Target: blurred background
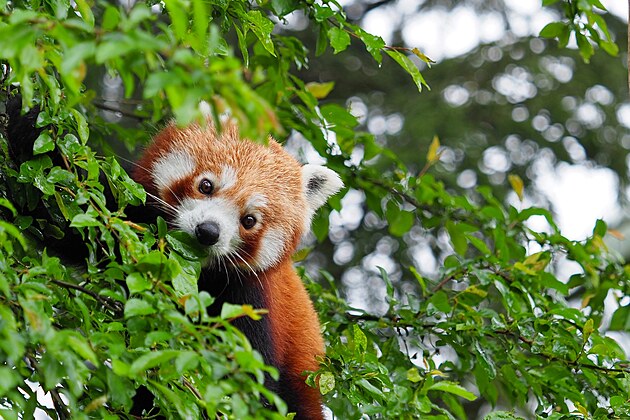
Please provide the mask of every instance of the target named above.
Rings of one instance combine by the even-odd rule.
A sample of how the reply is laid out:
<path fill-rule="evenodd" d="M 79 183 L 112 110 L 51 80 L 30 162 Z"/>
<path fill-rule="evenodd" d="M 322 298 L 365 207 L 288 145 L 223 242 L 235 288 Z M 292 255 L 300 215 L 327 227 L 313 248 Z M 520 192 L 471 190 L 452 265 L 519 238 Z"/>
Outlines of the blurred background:
<path fill-rule="evenodd" d="M 359 119 L 362 127 L 403 158 L 410 171 L 415 174 L 424 166 L 431 139 L 437 134 L 443 147 L 440 164 L 429 171 L 452 189 L 473 194 L 478 185 L 491 185 L 496 194 L 516 207 L 543 206 L 553 211 L 565 236 L 579 241 L 591 233 L 597 218 L 603 218 L 615 232 L 607 237 L 609 246 L 628 259 L 630 253 L 630 222 L 628 213 L 630 148 L 630 104 L 628 100 L 626 40 L 627 2 L 616 0 L 602 1 L 610 12 L 605 18 L 621 52 L 616 58 L 598 50 L 589 63 L 583 63 L 573 39 L 567 49 L 558 49 L 556 41 L 538 38 L 539 31 L 549 22 L 562 19 L 561 11 L 542 6 L 540 0 L 451 1 L 447 0 L 346 0 L 341 2 L 350 18 L 391 45 L 417 48 L 435 62 L 430 68 L 415 59 L 431 89 L 418 93 L 411 79 L 387 57 L 379 68 L 360 42 L 353 40 L 350 53 L 337 56 L 329 50 L 302 73 L 306 81 L 335 82 L 335 87 L 326 100 L 346 104 Z M 352 305 L 377 311 L 385 289 L 376 267 L 383 266 L 402 290 L 415 287 L 413 281 L 405 282 L 407 267 L 412 266 L 425 276 L 434 278 L 444 258 L 452 252 L 446 233 L 429 235 L 418 225 L 400 239 L 390 236 L 383 222 L 365 209 L 363 193 L 351 190 L 344 199 L 342 212 L 332 214 L 329 242 L 311 255 L 312 260 L 342 281 Z M 303 16 L 294 15 L 281 29 L 293 32 L 313 47 L 316 37 Z M 521 203 L 507 181 L 507 174 L 517 174 L 526 182 L 525 200 Z M 581 269 L 569 261 L 555 261 L 555 267 L 565 279 Z M 391 166 L 385 157 L 375 158 L 372 163 L 386 172 Z M 532 218 L 533 228 L 545 229 L 545 220 Z"/>

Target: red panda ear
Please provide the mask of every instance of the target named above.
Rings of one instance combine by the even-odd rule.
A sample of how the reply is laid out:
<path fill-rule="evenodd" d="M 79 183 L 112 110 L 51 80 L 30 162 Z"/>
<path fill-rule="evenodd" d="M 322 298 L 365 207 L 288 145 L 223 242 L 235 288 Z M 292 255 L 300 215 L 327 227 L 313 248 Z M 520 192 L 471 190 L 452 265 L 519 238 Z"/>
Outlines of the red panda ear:
<path fill-rule="evenodd" d="M 330 196 L 336 193 L 344 186 L 338 174 L 326 167 L 317 165 L 307 164 L 302 167 L 302 182 L 309 213 L 309 220 L 318 208 L 322 206 Z"/>

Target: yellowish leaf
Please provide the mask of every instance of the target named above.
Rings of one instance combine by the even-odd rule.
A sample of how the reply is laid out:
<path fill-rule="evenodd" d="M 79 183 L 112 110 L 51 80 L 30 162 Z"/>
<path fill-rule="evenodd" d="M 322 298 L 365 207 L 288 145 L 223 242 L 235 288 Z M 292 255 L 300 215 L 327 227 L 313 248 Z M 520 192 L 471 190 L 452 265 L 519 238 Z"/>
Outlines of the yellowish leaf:
<path fill-rule="evenodd" d="M 428 64 L 429 66 L 429 68 L 432 63 L 436 63 L 417 48 L 414 48 L 410 51 L 424 62 Z"/>
<path fill-rule="evenodd" d="M 588 319 L 584 325 L 583 330 L 583 338 L 584 342 L 586 342 L 594 330 L 594 323 L 593 319 Z"/>
<path fill-rule="evenodd" d="M 254 320 L 257 321 L 261 319 L 263 314 L 267 313 L 268 311 L 264 309 L 254 309 L 252 305 L 246 304 L 245 304 L 241 306 L 244 314 Z"/>
<path fill-rule="evenodd" d="M 430 145 L 427 155 L 427 161 L 431 164 L 435 163 L 436 162 L 440 159 L 441 154 L 442 153 L 438 151 L 440 147 L 440 143 L 439 139 L 437 135 L 435 135 Z"/>
<path fill-rule="evenodd" d="M 517 195 L 520 201 L 522 202 L 524 197 L 524 184 L 520 176 L 514 174 L 510 174 L 509 176 L 508 174 L 508 179 L 513 189 Z"/>
<path fill-rule="evenodd" d="M 334 87 L 334 82 L 319 83 L 317 82 L 311 82 L 306 84 L 306 88 L 314 97 L 318 99 L 322 99 L 326 97 L 331 92 Z"/>

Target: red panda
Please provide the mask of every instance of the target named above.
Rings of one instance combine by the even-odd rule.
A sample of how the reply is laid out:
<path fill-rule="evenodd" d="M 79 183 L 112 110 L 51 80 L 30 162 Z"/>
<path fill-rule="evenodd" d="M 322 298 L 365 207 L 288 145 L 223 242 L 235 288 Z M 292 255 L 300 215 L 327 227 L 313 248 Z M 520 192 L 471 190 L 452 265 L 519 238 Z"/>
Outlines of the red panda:
<path fill-rule="evenodd" d="M 291 257 L 310 225 L 313 214 L 333 194 L 342 188 L 343 184 L 336 172 L 321 166 L 300 164 L 272 139 L 267 146 L 240 139 L 236 126 L 228 125 L 220 134 L 209 124 L 205 127 L 194 125 L 181 129 L 171 124 L 157 135 L 141 157 L 132 177 L 144 187 L 154 204 L 161 208 L 171 225 L 188 233 L 209 250 L 198 288 L 209 291 L 217 300 L 209 310 L 218 312 L 223 302 L 246 304 L 268 309 L 268 314 L 260 321 L 239 318 L 236 323 L 268 363 L 278 368 L 280 377 L 277 383 L 268 378 L 267 385 L 287 403 L 290 412 L 296 412 L 299 419 L 323 419 L 320 392 L 306 385 L 303 372 L 318 370 L 317 356 L 323 355 L 324 347 L 318 319 L 308 295 L 293 267 Z"/>
<path fill-rule="evenodd" d="M 317 357 L 325 352 L 318 319 L 305 289 L 293 268 L 291 258 L 304 233 L 308 231 L 313 214 L 330 196 L 342 188 L 343 184 L 336 173 L 324 167 L 313 165 L 301 165 L 272 139 L 267 147 L 240 138 L 236 126 L 228 125 L 220 134 L 209 124 L 203 128 L 196 125 L 181 129 L 171 124 L 156 135 L 139 160 L 132 174 L 133 179 L 143 185 L 149 196 L 146 207 L 128 209 L 131 218 L 139 222 L 150 222 L 158 215 L 164 216 L 172 227 L 185 231 L 207 248 L 208 254 L 199 281 L 199 289 L 208 291 L 216 300 L 209 310 L 212 315 L 218 314 L 224 302 L 250 304 L 256 308 L 266 308 L 269 312 L 260 322 L 241 317 L 234 322 L 262 355 L 266 363 L 276 367 L 280 373 L 278 382 L 266 377 L 266 386 L 280 396 L 299 419 L 323 419 L 319 390 L 306 385 L 303 372 L 318 370 Z M 15 96 L 7 104 L 8 117 L 7 134 L 10 157 L 17 164 L 32 158 L 33 145 L 42 128 L 34 127 L 40 109 L 35 108 L 23 116 L 20 112 L 21 99 Z M 63 257 L 79 262 L 87 256 L 87 250 L 80 235 L 70 229 L 61 240 L 48 240 L 47 246 Z M 140 414 L 153 398 L 147 389 L 138 388 L 132 411 Z M 38 218 L 49 218 L 48 211 L 41 203 L 31 213 Z M 63 161 L 56 152 L 52 152 L 52 160 L 58 164 Z M 108 205 L 115 201 L 106 187 Z"/>

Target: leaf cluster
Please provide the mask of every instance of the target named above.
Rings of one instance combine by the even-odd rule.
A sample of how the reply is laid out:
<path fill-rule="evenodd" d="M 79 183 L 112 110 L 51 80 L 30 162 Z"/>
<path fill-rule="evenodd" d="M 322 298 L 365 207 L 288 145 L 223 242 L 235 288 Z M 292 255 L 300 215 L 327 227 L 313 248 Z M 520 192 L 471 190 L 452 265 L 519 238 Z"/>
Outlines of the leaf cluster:
<path fill-rule="evenodd" d="M 263 386 L 265 377 L 277 375 L 230 322 L 239 317 L 261 318 L 265 309 L 226 304 L 218 317 L 206 314 L 214 298 L 196 289 L 203 252 L 181 232 L 169 232 L 163 219 L 147 225 L 130 222 L 128 212 L 146 199 L 144 190 L 131 179 L 114 157 L 102 157 L 90 146 L 121 130 L 103 116 L 104 93 L 89 83 L 88 73 L 96 68 L 121 81 L 125 95 L 116 104 L 126 104 L 137 119 L 156 124 L 173 115 L 181 125 L 201 118 L 204 102 L 216 120 L 226 110 L 238 121 L 243 134 L 258 141 L 272 131 L 282 139 L 290 131 L 305 138 L 350 187 L 366 194 L 366 205 L 390 235 L 409 239 L 414 232 L 445 238 L 452 250 L 437 278 L 423 278 L 418 268 L 409 266 L 402 277 L 392 280 L 385 269 L 377 273 L 387 303 L 383 311 L 352 309 L 330 275 L 328 285 L 308 281 L 324 326 L 328 347 L 320 369 L 306 378 L 325 395 L 327 405 L 339 418 L 466 418 L 480 400 L 494 407 L 522 407 L 535 398 L 537 414 L 557 419 L 573 414 L 622 417 L 628 413 L 629 363 L 618 343 L 605 335 L 606 329 L 628 330 L 628 305 L 618 307 L 608 328 L 604 323 L 604 300 L 610 293 L 623 303 L 628 294 L 628 268 L 607 250 L 602 240 L 608 227 L 599 221 L 588 241 L 576 242 L 562 236 L 547 210 L 507 207 L 485 186 L 468 195 L 450 191 L 432 172 L 439 160 L 440 144 L 436 138 L 421 171 L 411 171 L 395 153 L 365 133 L 355 132 L 359 120 L 342 105 L 323 101 L 333 85 L 302 80 L 294 74 L 309 63 L 309 49 L 295 37 L 274 30 L 291 12 L 302 11 L 318 32 L 315 54 L 329 47 L 340 54 L 357 38 L 378 63 L 385 53 L 410 74 L 418 90 L 425 80 L 406 53 L 428 61 L 420 52 L 392 47 L 348 21 L 337 2 L 184 0 L 138 3 L 129 8 L 103 1 L 0 1 L 0 38 L 13 41 L 0 44 L 3 102 L 18 89 L 24 110 L 38 106 L 40 134 L 25 162 L 12 161 L 3 135 L 0 169 L 0 407 L 4 418 L 32 417 L 37 409 L 59 418 L 128 417 L 133 397 L 141 386 L 151 391 L 160 414 L 179 417 L 284 418 L 287 405 Z M 582 267 L 568 282 L 558 277 L 553 266 L 565 257 Z M 314 231 L 319 240 L 327 237 L 330 208 L 315 219 Z M 65 239 L 79 235 L 86 249 L 63 249 Z M 527 224 L 532 217 L 544 217 L 549 228 L 541 233 Z M 39 386 L 51 396 L 52 408 L 36 396 Z M 58 254 L 76 253 L 78 263 L 70 264 Z M 372 164 L 377 159 L 388 164 L 386 173 Z M 341 209 L 341 197 L 331 200 L 331 209 Z M 488 418 L 518 418 L 507 411 Z M 523 188 L 513 177 L 513 188 Z"/>

